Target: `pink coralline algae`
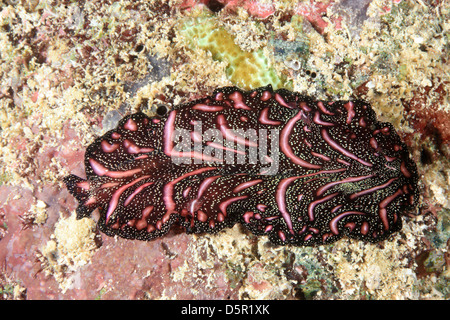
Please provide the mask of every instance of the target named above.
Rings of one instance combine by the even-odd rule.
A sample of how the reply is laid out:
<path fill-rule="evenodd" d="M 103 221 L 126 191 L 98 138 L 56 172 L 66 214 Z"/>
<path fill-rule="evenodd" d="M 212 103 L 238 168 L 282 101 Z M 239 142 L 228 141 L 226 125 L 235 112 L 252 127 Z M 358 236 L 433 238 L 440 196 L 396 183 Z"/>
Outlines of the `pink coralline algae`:
<path fill-rule="evenodd" d="M 189 10 L 194 7 L 199 6 L 205 6 L 214 12 L 219 11 L 224 8 L 229 11 L 236 13 L 239 8 L 245 9 L 249 15 L 258 19 L 266 19 L 273 15 L 276 11 L 276 8 L 274 2 L 261 1 L 255 0 L 185 0 L 179 4 L 179 7 L 185 10 Z M 295 7 L 290 14 L 295 15 L 299 15 L 305 17 L 318 32 L 322 34 L 328 24 L 322 17 L 327 13 L 327 8 L 334 6 L 336 2 L 332 1 L 327 3 L 319 2 L 313 0 L 308 1 L 300 1 Z M 340 29 L 342 18 L 333 16 L 328 19 L 335 25 L 336 29 Z"/>
<path fill-rule="evenodd" d="M 306 18 L 311 24 L 315 29 L 315 30 L 321 34 L 323 34 L 328 24 L 323 18 L 327 11 L 327 8 L 333 5 L 334 1 L 327 3 L 317 2 L 312 0 L 309 2 L 300 2 L 297 7 L 294 13 L 302 16 Z M 334 23 L 337 30 L 341 29 L 341 22 L 342 18 L 340 17 L 336 18 L 331 16 L 330 20 Z"/>
<path fill-rule="evenodd" d="M 275 11 L 274 3 L 267 3 L 263 1 L 247 0 L 184 0 L 179 6 L 184 9 L 189 9 L 199 5 L 204 5 L 208 7 L 211 11 L 217 11 L 225 7 L 232 12 L 236 12 L 238 8 L 242 8 L 246 10 L 250 15 L 260 19 L 265 19 L 272 15 Z"/>
<path fill-rule="evenodd" d="M 320 101 L 283 89 L 274 91 L 270 85 L 250 91 L 243 91 L 235 87 L 218 88 L 211 96 L 169 109 L 162 107 L 158 108 L 156 116 L 150 118 L 142 113 L 132 114 L 121 120 L 116 128 L 95 140 L 87 149 L 85 159 L 87 180 L 71 174 L 64 179 L 69 191 L 78 199 L 77 218 L 87 217 L 96 208 L 100 210 L 99 229 L 105 233 L 131 239 L 150 240 L 164 235 L 174 226 L 182 227 L 188 233 L 213 233 L 239 222 L 256 235 L 267 235 L 274 244 L 311 245 L 329 244 L 345 236 L 371 242 L 382 241 L 401 229 L 403 213 L 414 209 L 418 196 L 418 176 L 416 166 L 410 158 L 406 145 L 402 142 L 391 124 L 378 122 L 374 112 L 368 104 L 362 101 Z"/>

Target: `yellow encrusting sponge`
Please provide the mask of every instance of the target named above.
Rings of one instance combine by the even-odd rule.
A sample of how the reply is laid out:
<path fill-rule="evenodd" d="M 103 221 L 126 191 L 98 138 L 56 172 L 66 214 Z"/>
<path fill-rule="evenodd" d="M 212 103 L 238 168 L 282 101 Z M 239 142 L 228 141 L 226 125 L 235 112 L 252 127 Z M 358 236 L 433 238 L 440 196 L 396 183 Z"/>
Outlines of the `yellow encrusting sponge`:
<path fill-rule="evenodd" d="M 288 81 L 284 75 L 278 75 L 274 68 L 269 65 L 269 60 L 264 54 L 262 49 L 249 52 L 242 50 L 234 41 L 234 37 L 223 28 L 218 26 L 213 17 L 205 16 L 201 16 L 184 23 L 181 29 L 181 33 L 188 41 L 188 47 L 193 50 L 199 48 L 211 52 L 213 59 L 219 61 L 227 61 L 226 73 L 228 78 L 232 83 L 241 88 L 247 90 L 271 84 L 274 89 L 285 88 L 292 89 L 292 82 Z"/>

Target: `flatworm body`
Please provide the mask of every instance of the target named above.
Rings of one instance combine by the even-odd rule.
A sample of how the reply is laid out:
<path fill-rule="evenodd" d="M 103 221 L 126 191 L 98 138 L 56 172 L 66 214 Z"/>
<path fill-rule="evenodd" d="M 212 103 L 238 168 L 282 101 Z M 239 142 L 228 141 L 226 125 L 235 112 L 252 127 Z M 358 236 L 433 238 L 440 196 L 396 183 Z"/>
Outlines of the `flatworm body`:
<path fill-rule="evenodd" d="M 271 85 L 249 91 L 243 91 L 235 87 L 220 88 L 208 97 L 175 107 L 160 115 L 151 118 L 141 113 L 132 114 L 121 120 L 116 129 L 95 140 L 87 149 L 85 157 L 86 180 L 70 174 L 64 180 L 68 189 L 80 202 L 77 212 L 78 218 L 89 216 L 95 208 L 100 210 L 99 229 L 105 233 L 132 239 L 149 240 L 165 235 L 174 224 L 184 227 L 187 233 L 215 232 L 239 222 L 256 235 L 267 235 L 274 244 L 310 245 L 331 243 L 344 236 L 377 243 L 402 228 L 401 213 L 414 209 L 418 194 L 417 188 L 418 178 L 416 166 L 409 156 L 406 145 L 402 142 L 391 124 L 378 122 L 374 112 L 368 104 L 362 101 L 318 101 L 284 89 L 273 91 Z"/>

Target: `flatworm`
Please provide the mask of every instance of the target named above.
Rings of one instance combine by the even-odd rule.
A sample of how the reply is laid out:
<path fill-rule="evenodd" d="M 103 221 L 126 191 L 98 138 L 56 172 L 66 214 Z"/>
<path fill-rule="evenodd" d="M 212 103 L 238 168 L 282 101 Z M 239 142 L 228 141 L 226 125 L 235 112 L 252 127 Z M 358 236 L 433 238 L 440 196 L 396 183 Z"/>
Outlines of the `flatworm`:
<path fill-rule="evenodd" d="M 98 225 L 103 233 L 131 239 L 150 240 L 165 235 L 174 225 L 181 226 L 188 233 L 213 233 L 239 222 L 256 235 L 267 235 L 274 244 L 315 245 L 332 243 L 344 236 L 370 242 L 379 242 L 402 228 L 401 214 L 414 209 L 418 196 L 418 176 L 416 166 L 410 157 L 406 145 L 402 142 L 391 124 L 378 122 L 374 112 L 368 103 L 361 101 L 316 101 L 308 97 L 283 89 L 274 91 L 270 85 L 249 91 L 243 91 L 235 87 L 218 88 L 211 96 L 177 106 L 170 110 L 158 108 L 157 116 L 151 118 L 141 113 L 132 114 L 121 120 L 116 128 L 95 140 L 87 149 L 85 157 L 86 180 L 71 174 L 63 179 L 68 189 L 78 200 L 77 218 L 87 217 L 98 207 L 100 214 Z"/>

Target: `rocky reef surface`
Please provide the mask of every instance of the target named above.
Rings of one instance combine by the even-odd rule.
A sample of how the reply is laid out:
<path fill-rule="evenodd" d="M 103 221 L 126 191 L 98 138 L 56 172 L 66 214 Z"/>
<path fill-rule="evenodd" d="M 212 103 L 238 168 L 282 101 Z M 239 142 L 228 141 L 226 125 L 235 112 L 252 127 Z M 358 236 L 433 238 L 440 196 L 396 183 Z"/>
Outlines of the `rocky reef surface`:
<path fill-rule="evenodd" d="M 430 0 L 411 1 L 391 0 L 225 1 L 190 0 L 160 1 L 22 1 L 3 1 L 0 5 L 0 259 L 0 299 L 449 299 L 450 260 L 449 143 L 450 7 L 448 1 Z M 84 175 L 84 149 L 97 137 L 112 129 L 123 116 L 140 110 L 151 116 L 159 103 L 171 106 L 205 96 L 220 87 L 232 85 L 250 89 L 269 83 L 321 99 L 365 99 L 372 105 L 380 120 L 391 122 L 411 152 L 418 167 L 421 200 L 417 211 L 404 219 L 403 230 L 387 240 L 375 245 L 345 238 L 329 246 L 306 247 L 274 246 L 264 237 L 258 238 L 237 226 L 214 235 L 196 236 L 174 231 L 165 237 L 147 242 L 108 237 L 98 232 L 92 219 L 75 220 L 76 201 L 65 188 L 61 178 L 70 173 Z"/>

